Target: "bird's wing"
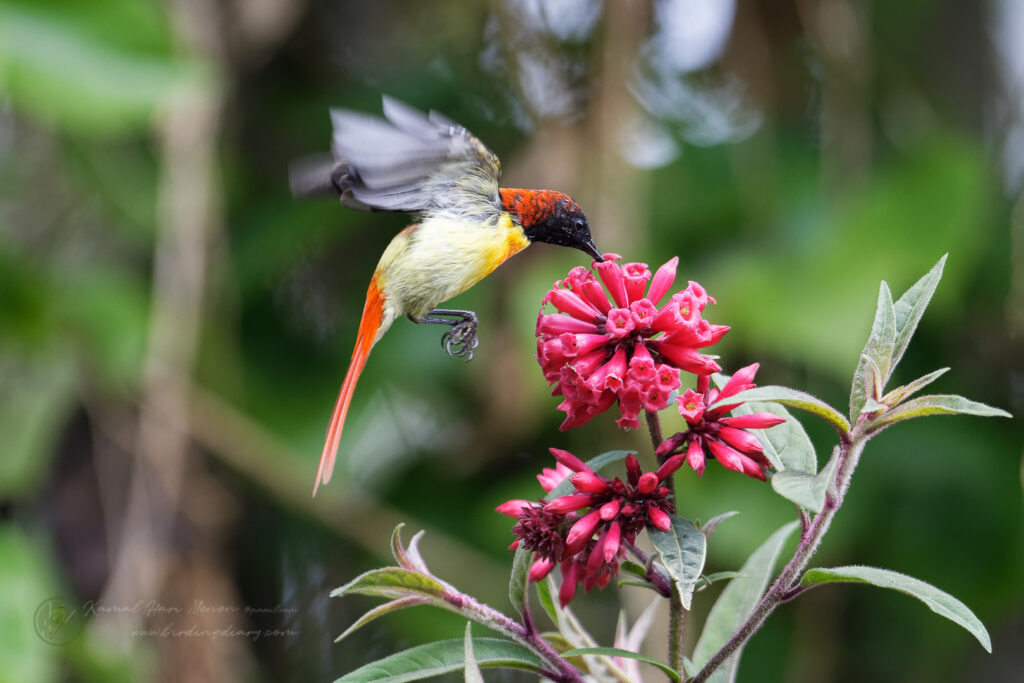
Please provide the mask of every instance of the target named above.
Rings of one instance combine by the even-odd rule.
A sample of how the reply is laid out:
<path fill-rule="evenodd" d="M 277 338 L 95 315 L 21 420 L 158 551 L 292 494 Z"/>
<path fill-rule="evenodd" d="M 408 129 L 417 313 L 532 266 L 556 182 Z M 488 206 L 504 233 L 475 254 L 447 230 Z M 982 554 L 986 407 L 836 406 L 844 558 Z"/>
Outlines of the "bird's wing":
<path fill-rule="evenodd" d="M 501 209 L 498 188 L 500 165 L 497 156 L 465 128 L 436 112 L 427 115 L 385 95 L 383 99 L 384 119 L 347 110 L 331 110 L 333 129 L 332 147 L 336 161 L 332 171 L 332 181 L 342 196 L 342 203 L 353 208 L 404 211 L 441 211 L 458 208 L 463 215 L 480 211 L 491 215 Z"/>

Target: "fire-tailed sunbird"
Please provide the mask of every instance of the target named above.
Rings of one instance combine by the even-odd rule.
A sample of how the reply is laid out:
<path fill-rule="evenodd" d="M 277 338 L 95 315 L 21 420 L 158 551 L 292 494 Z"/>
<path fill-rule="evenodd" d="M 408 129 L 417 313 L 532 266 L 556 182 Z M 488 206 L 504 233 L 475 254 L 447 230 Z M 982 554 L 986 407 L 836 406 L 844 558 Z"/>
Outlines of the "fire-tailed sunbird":
<path fill-rule="evenodd" d="M 292 193 L 300 197 L 336 195 L 347 208 L 411 212 L 416 220 L 392 239 L 380 259 L 369 285 L 351 361 L 330 420 L 313 491 L 331 477 L 345 418 L 359 377 L 372 347 L 398 317 L 404 315 L 414 322 L 450 325 L 441 340 L 449 354 L 471 357 L 476 345 L 477 318 L 474 312 L 436 308 L 441 303 L 465 291 L 519 251 L 538 241 L 580 249 L 600 262 L 604 259 L 592 240 L 586 216 L 574 200 L 560 191 L 499 188 L 500 162 L 494 153 L 462 126 L 433 110 L 427 115 L 393 99 L 383 97 L 384 119 L 344 109 L 331 110 L 333 159 L 295 164 L 291 173 Z"/>

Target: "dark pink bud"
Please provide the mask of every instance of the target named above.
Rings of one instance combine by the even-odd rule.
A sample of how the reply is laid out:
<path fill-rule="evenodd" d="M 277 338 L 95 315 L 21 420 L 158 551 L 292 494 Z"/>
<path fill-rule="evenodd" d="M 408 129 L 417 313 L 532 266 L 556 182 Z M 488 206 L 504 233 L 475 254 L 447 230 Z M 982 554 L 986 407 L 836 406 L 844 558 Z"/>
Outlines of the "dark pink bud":
<path fill-rule="evenodd" d="M 551 447 L 549 451 L 556 460 L 574 472 L 589 471 L 593 471 L 577 457 L 565 450 Z"/>
<path fill-rule="evenodd" d="M 760 443 L 754 435 L 746 431 L 732 427 L 724 426 L 718 431 L 718 436 L 729 445 L 742 453 L 749 454 L 763 452 L 763 448 Z"/>
<path fill-rule="evenodd" d="M 676 276 L 676 271 L 678 263 L 678 257 L 674 257 L 659 268 L 653 276 L 647 298 L 653 303 L 657 305 L 673 284 Z"/>
<path fill-rule="evenodd" d="M 549 502 L 544 505 L 544 510 L 550 512 L 561 514 L 567 514 L 590 506 L 593 501 L 592 496 L 581 494 L 577 495 L 573 494 L 559 497 Z"/>
<path fill-rule="evenodd" d="M 600 515 L 602 520 L 607 521 L 614 519 L 619 512 L 621 504 L 618 498 L 616 498 L 606 503 L 599 508 Z"/>
<path fill-rule="evenodd" d="M 618 521 L 614 521 L 611 525 L 604 540 L 603 553 L 603 558 L 605 563 L 610 563 L 619 550 L 621 539 L 621 527 Z"/>
<path fill-rule="evenodd" d="M 654 504 L 650 504 L 647 508 L 647 517 L 652 526 L 662 531 L 667 531 L 671 526 L 671 519 L 667 514 Z"/>
<path fill-rule="evenodd" d="M 642 495 L 646 495 L 652 492 L 658 486 L 659 480 L 658 476 L 652 472 L 645 472 L 640 477 L 636 486 L 637 492 Z"/>
<path fill-rule="evenodd" d="M 529 581 L 533 582 L 537 582 L 542 580 L 551 572 L 555 565 L 553 560 L 546 558 L 540 558 L 531 565 L 529 572 Z"/>
<path fill-rule="evenodd" d="M 765 429 L 785 422 L 785 418 L 771 413 L 753 413 L 745 415 L 727 417 L 722 419 L 720 423 L 739 429 Z"/>
<path fill-rule="evenodd" d="M 599 539 L 594 545 L 587 559 L 586 569 L 590 573 L 596 572 L 604 562 L 603 551 L 604 544 L 607 534 L 607 530 L 601 534 Z"/>
<path fill-rule="evenodd" d="M 606 261 L 597 265 L 598 274 L 617 306 L 621 308 L 628 306 L 628 298 L 625 287 L 625 284 L 620 264 L 610 261 Z"/>
<path fill-rule="evenodd" d="M 680 432 L 665 440 L 657 447 L 656 454 L 660 456 L 675 450 L 679 445 L 685 442 L 687 434 Z"/>
<path fill-rule="evenodd" d="M 687 464 L 696 472 L 698 476 L 701 476 L 705 468 L 706 463 L 705 459 L 705 455 L 698 440 L 694 439 L 689 445 L 685 456 Z"/>
<path fill-rule="evenodd" d="M 549 291 L 547 299 L 560 312 L 565 313 L 585 322 L 593 322 L 599 315 L 599 311 L 572 291 L 561 289 L 554 289 Z"/>
<path fill-rule="evenodd" d="M 580 573 L 580 569 L 575 560 L 571 558 L 561 563 L 562 583 L 559 592 L 559 600 L 561 607 L 565 608 L 570 603 L 574 596 L 576 591 Z"/>
<path fill-rule="evenodd" d="M 528 501 L 519 499 L 514 499 L 505 502 L 496 507 L 496 511 L 514 518 L 518 518 L 524 507 L 528 507 L 535 504 Z"/>
<path fill-rule="evenodd" d="M 615 338 L 621 338 L 630 334 L 634 328 L 634 322 L 631 312 L 625 308 L 617 308 L 609 311 L 605 327 L 608 334 Z M 608 342 L 606 337 L 605 342 Z"/>
<path fill-rule="evenodd" d="M 637 459 L 634 454 L 630 453 L 625 457 L 625 465 L 627 473 L 627 479 L 631 485 L 636 486 L 642 473 L 642 472 Z"/>
<path fill-rule="evenodd" d="M 710 438 L 706 440 L 706 444 L 714 456 L 721 464 L 729 469 L 739 472 L 744 472 L 743 457 L 739 452 L 717 439 Z"/>
<path fill-rule="evenodd" d="M 600 521 L 600 514 L 598 510 L 593 510 L 582 517 L 570 528 L 566 538 L 566 556 L 572 555 L 578 553 L 586 543 L 590 541 L 597 526 Z"/>
<path fill-rule="evenodd" d="M 743 472 L 747 475 L 762 481 L 767 481 L 766 476 L 761 466 L 751 458 L 743 458 Z"/>
<path fill-rule="evenodd" d="M 658 481 L 663 481 L 673 474 L 682 466 L 686 459 L 685 453 L 679 453 L 667 459 L 659 468 L 655 474 Z"/>
<path fill-rule="evenodd" d="M 592 471 L 586 470 L 572 475 L 571 480 L 574 487 L 579 491 L 585 493 L 601 493 L 608 489 L 608 481 L 603 477 Z"/>

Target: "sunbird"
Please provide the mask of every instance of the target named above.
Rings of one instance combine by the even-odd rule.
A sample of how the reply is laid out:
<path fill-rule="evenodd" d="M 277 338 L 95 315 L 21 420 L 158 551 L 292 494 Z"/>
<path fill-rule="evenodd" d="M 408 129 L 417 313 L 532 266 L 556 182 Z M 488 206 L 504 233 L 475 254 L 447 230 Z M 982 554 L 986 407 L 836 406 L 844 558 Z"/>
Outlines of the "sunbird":
<path fill-rule="evenodd" d="M 347 411 L 371 349 L 398 317 L 404 315 L 415 323 L 447 324 L 441 343 L 449 354 L 471 358 L 477 345 L 477 317 L 472 311 L 436 308 L 441 303 L 455 297 L 495 270 L 500 264 L 535 241 L 577 248 L 599 261 L 605 260 L 593 241 L 586 216 L 575 200 L 560 191 L 499 188 L 500 164 L 498 157 L 467 129 L 434 110 L 426 114 L 385 95 L 382 118 L 344 109 L 332 109 L 332 159 L 294 163 L 290 174 L 291 190 L 295 197 L 339 196 L 342 205 L 359 210 L 412 212 L 414 221 L 392 239 L 385 249 L 370 281 L 353 353 L 329 423 L 313 493 L 331 477 Z"/>

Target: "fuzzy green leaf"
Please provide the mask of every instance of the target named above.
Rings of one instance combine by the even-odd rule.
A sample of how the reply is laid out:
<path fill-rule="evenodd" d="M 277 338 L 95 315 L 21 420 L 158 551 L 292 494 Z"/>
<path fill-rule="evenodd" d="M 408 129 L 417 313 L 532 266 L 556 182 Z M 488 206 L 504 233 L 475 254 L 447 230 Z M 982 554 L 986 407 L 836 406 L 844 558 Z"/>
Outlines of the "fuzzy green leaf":
<path fill-rule="evenodd" d="M 734 403 L 740 401 L 756 401 L 777 403 L 809 412 L 823 419 L 839 431 L 844 433 L 849 431 L 850 425 L 846 418 L 833 408 L 823 401 L 808 393 L 782 386 L 774 385 L 767 385 L 740 392 L 735 395 L 719 401 L 714 405 Z M 774 430 L 781 430 L 781 425 L 765 431 L 770 433 Z"/>
<path fill-rule="evenodd" d="M 932 269 L 909 289 L 904 294 L 894 305 L 896 336 L 892 352 L 888 377 L 902 358 L 919 323 L 933 295 L 942 276 L 947 255 L 942 256 Z"/>
<path fill-rule="evenodd" d="M 465 683 L 484 683 L 481 671 L 475 657 L 472 637 L 471 632 L 471 622 L 467 622 L 464 639 L 464 673 Z"/>
<path fill-rule="evenodd" d="M 420 595 L 428 598 L 435 602 L 442 602 L 446 587 L 436 579 L 416 571 L 397 567 L 385 567 L 367 572 L 331 592 L 331 597 L 338 597 L 348 594 L 360 594 L 380 597 L 399 598 L 411 595 Z"/>
<path fill-rule="evenodd" d="M 713 517 L 703 524 L 699 525 L 699 527 L 706 538 L 710 538 L 710 537 L 721 523 L 732 516 L 739 514 L 739 511 L 729 511 Z"/>
<path fill-rule="evenodd" d="M 378 606 L 368 611 L 336 638 L 334 642 L 339 642 L 358 629 L 377 618 L 403 609 L 429 603 L 430 599 L 420 596 L 407 596 L 386 603 Z"/>
<path fill-rule="evenodd" d="M 835 475 L 835 469 L 838 463 L 839 446 L 834 448 L 830 459 L 820 473 L 810 474 L 786 470 L 774 474 L 771 479 L 772 487 L 778 494 L 804 508 L 817 513 L 823 508 L 828 487 Z"/>
<path fill-rule="evenodd" d="M 465 644 L 463 639 L 450 639 L 414 647 L 365 665 L 337 679 L 335 683 L 366 683 L 371 681 L 389 683 L 399 683 L 427 678 L 457 671 L 465 667 Z M 476 662 L 481 668 L 514 668 L 537 672 L 542 668 L 542 664 L 535 654 L 521 645 L 504 639 L 488 638 L 474 638 L 472 644 Z"/>
<path fill-rule="evenodd" d="M 900 421 L 921 417 L 933 415 L 963 414 L 990 417 L 1013 417 L 1009 412 L 955 395 L 926 395 L 905 402 L 886 412 L 874 421 L 874 426 L 880 429 Z"/>
<path fill-rule="evenodd" d="M 569 657 L 583 655 L 600 655 L 629 658 L 644 662 L 652 665 L 660 669 L 668 675 L 672 680 L 677 682 L 681 680 L 680 674 L 674 669 L 668 665 L 654 658 L 624 649 L 612 647 L 588 647 L 586 648 L 578 648 L 561 653 L 563 657 Z"/>
<path fill-rule="evenodd" d="M 532 557 L 532 552 L 521 545 L 516 550 L 514 557 L 509 586 L 509 597 L 513 607 L 521 617 L 524 613 L 528 599 L 527 586 Z"/>
<path fill-rule="evenodd" d="M 534 584 L 538 598 L 543 608 L 556 628 L 560 628 L 560 624 L 559 615 L 555 605 L 550 587 L 547 580 L 541 580 Z"/>
<path fill-rule="evenodd" d="M 904 401 L 947 372 L 950 368 L 946 367 L 932 372 L 913 381 L 903 386 L 897 387 L 884 396 L 881 402 L 890 406 L 894 406 Z"/>
<path fill-rule="evenodd" d="M 694 588 L 702 573 L 706 557 L 706 537 L 692 521 L 670 514 L 671 526 L 666 532 L 649 528 L 648 532 L 655 549 L 660 552 L 663 563 L 676 584 L 684 608 L 690 610 Z"/>
<path fill-rule="evenodd" d="M 722 592 L 709 614 L 692 657 L 694 664 L 699 668 L 703 668 L 714 654 L 725 644 L 740 625 L 747 619 L 766 590 L 778 557 L 787 539 L 799 526 L 799 521 L 793 521 L 782 527 L 770 536 L 747 560 L 739 571 L 748 578 L 734 579 Z M 732 680 L 739 661 L 742 646 L 718 669 L 710 676 L 709 681 L 720 683 Z"/>
<path fill-rule="evenodd" d="M 899 591 L 921 600 L 933 611 L 959 625 L 971 633 L 987 651 L 991 653 L 991 641 L 988 633 L 983 624 L 969 608 L 956 598 L 921 580 L 890 570 L 864 566 L 846 566 L 826 569 L 817 568 L 808 570 L 801 579 L 800 585 L 810 587 L 831 582 L 842 582 L 863 583 Z"/>
<path fill-rule="evenodd" d="M 715 582 L 725 580 L 730 580 L 736 578 L 747 578 L 745 575 L 737 571 L 722 571 L 702 576 L 697 585 L 696 591 L 700 591 L 708 587 Z"/>
<path fill-rule="evenodd" d="M 866 398 L 873 395 L 875 386 L 873 374 L 877 374 L 883 385 L 891 370 L 891 360 L 897 332 L 893 300 L 887 282 L 881 281 L 875 315 L 869 337 L 863 349 L 852 381 L 850 397 L 850 419 L 855 422 L 861 412 Z M 866 363 L 873 362 L 877 373 L 866 372 Z"/>

